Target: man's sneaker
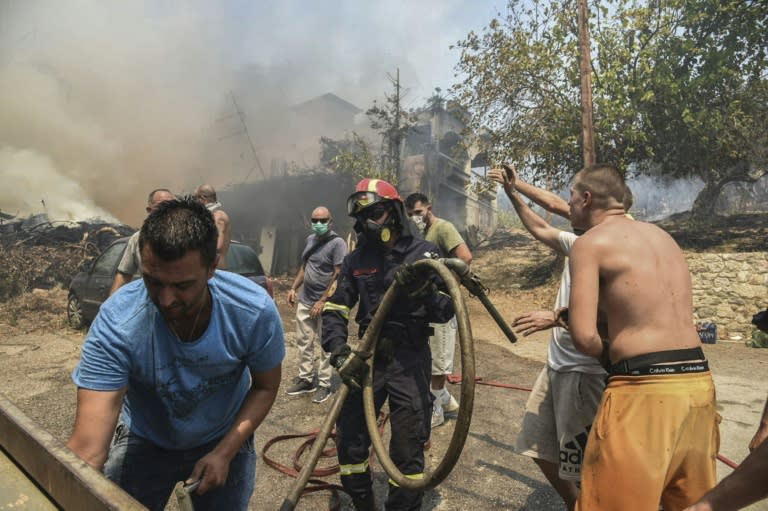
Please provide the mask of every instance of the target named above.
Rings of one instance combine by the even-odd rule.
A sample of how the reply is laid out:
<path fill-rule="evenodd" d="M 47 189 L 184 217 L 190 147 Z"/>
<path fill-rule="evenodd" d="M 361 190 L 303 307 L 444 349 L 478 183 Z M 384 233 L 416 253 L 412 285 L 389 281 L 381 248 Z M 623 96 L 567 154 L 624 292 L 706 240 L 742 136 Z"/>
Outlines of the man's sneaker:
<path fill-rule="evenodd" d="M 306 393 L 311 393 L 316 391 L 317 387 L 310 381 L 305 380 L 300 378 L 296 378 L 293 385 L 285 392 L 289 395 L 298 395 Z"/>
<path fill-rule="evenodd" d="M 443 410 L 443 407 L 440 400 L 435 400 L 433 404 L 433 408 L 431 418 L 431 427 L 434 428 L 442 425 L 445 421 Z"/>
<path fill-rule="evenodd" d="M 332 394 L 331 388 L 322 386 L 318 388 L 316 393 L 312 400 L 312 402 L 317 404 L 322 403 L 328 399 Z"/>
<path fill-rule="evenodd" d="M 457 414 L 459 409 L 459 404 L 453 396 L 445 389 L 441 400 L 444 414 Z"/>

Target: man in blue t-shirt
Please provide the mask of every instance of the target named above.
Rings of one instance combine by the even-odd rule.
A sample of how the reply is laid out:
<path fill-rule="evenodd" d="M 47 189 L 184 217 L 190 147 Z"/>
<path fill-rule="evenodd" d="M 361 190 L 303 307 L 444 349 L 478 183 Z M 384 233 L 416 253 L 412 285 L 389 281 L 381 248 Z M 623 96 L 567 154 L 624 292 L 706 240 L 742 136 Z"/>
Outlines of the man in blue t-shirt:
<path fill-rule="evenodd" d="M 192 498 L 195 509 L 246 509 L 255 484 L 254 432 L 270 410 L 279 386 L 284 349 L 284 339 L 280 317 L 271 298 L 260 286 L 236 274 L 216 270 L 217 229 L 210 211 L 190 198 L 164 202 L 145 220 L 140 236 L 143 280 L 129 283 L 104 302 L 85 340 L 80 362 L 71 375 L 78 388 L 77 414 L 68 447 L 87 463 L 100 470 L 148 508 L 162 510 L 176 482 L 200 483 Z"/>

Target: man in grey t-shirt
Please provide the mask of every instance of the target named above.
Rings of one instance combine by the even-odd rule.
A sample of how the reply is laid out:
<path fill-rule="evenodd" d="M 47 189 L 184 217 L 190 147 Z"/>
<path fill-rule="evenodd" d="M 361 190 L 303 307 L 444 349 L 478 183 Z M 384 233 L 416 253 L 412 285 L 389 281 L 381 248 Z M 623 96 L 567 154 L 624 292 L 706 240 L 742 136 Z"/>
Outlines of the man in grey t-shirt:
<path fill-rule="evenodd" d="M 110 291 L 110 295 L 122 286 L 130 282 L 134 277 L 141 274 L 141 259 L 138 241 L 140 231 L 136 231 L 129 239 L 127 245 L 117 269 Z M 167 189 L 163 188 L 158 188 L 149 193 L 146 211 L 148 215 L 157 208 L 157 205 L 164 201 L 176 199 L 175 195 Z"/>
<path fill-rule="evenodd" d="M 331 230 L 332 220 L 329 210 L 325 207 L 319 206 L 312 211 L 311 222 L 313 234 L 308 235 L 302 255 L 302 264 L 288 294 L 288 303 L 292 306 L 296 305 L 297 345 L 299 352 L 299 374 L 294 383 L 286 392 L 290 395 L 296 395 L 318 391 L 313 399 L 313 403 L 321 403 L 330 397 L 332 369 L 329 360 L 329 355 L 321 348 L 318 372 L 318 387 L 314 383 L 314 339 L 320 340 L 321 314 L 326 300 L 332 293 L 332 288 L 347 252 L 347 243 Z"/>

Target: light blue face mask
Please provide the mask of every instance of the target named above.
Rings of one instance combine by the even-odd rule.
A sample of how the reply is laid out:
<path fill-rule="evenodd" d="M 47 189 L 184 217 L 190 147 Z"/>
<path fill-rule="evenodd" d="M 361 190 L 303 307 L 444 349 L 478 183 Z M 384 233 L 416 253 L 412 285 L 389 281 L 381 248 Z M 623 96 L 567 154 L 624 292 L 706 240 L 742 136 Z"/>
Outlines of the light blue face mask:
<path fill-rule="evenodd" d="M 329 222 L 327 223 L 313 223 L 312 226 L 312 230 L 316 235 L 320 236 L 324 235 L 328 232 L 329 228 Z"/>

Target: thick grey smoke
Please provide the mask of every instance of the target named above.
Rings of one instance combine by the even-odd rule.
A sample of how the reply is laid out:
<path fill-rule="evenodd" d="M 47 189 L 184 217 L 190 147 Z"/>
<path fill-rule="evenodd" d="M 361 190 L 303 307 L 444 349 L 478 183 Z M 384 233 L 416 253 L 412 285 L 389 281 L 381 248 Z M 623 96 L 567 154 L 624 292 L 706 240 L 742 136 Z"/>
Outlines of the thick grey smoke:
<path fill-rule="evenodd" d="M 631 188 L 634 198 L 634 203 L 631 209 L 631 214 L 640 220 L 651 221 L 657 221 L 676 213 L 690 210 L 696 197 L 705 184 L 698 178 L 690 179 L 662 179 L 651 176 L 635 176 L 627 180 L 627 184 Z"/>
<path fill-rule="evenodd" d="M 4 185 L 0 190 L 0 204 L 5 211 L 24 213 L 42 212 L 42 199 L 52 220 L 68 220 L 111 215 L 135 225 L 142 218 L 147 192 L 158 186 L 177 190 L 186 184 L 184 174 L 196 167 L 210 127 L 221 102 L 223 93 L 229 88 L 226 56 L 217 42 L 217 35 L 207 24 L 207 12 L 199 6 L 169 12 L 146 12 L 153 7 L 137 2 L 3 2 L 0 6 L 0 172 Z"/>
<path fill-rule="evenodd" d="M 176 192 L 188 192 L 203 181 L 220 189 L 268 175 L 275 160 L 310 166 L 320 148 L 306 152 L 287 111 L 292 106 L 330 92 L 364 110 L 393 89 L 387 77 L 400 69 L 406 108 L 421 106 L 434 87 L 449 87 L 457 54 L 448 46 L 488 23 L 504 0 L 427 0 L 415 3 L 402 0 L 374 3 L 344 0 L 329 4 L 299 0 L 257 2 L 198 0 L 118 1 L 0 0 L 0 176 L 4 185 L 0 194 L 0 210 L 23 214 L 43 212 L 42 200 L 56 221 L 108 214 L 135 226 L 143 219 L 146 194 L 155 187 L 167 187 Z M 320 134 L 310 134 L 316 145 Z"/>
<path fill-rule="evenodd" d="M 673 214 L 690 210 L 696 197 L 704 185 L 700 179 L 664 179 L 652 176 L 636 176 L 628 179 L 627 183 L 633 192 L 634 202 L 630 211 L 635 218 L 646 221 L 656 221 L 661 220 Z M 500 210 L 512 210 L 512 205 L 500 186 L 497 195 Z M 559 192 L 560 196 L 568 201 L 569 195 L 569 188 Z M 565 224 L 555 219 L 559 226 Z M 537 212 L 544 213 L 536 205 Z"/>

